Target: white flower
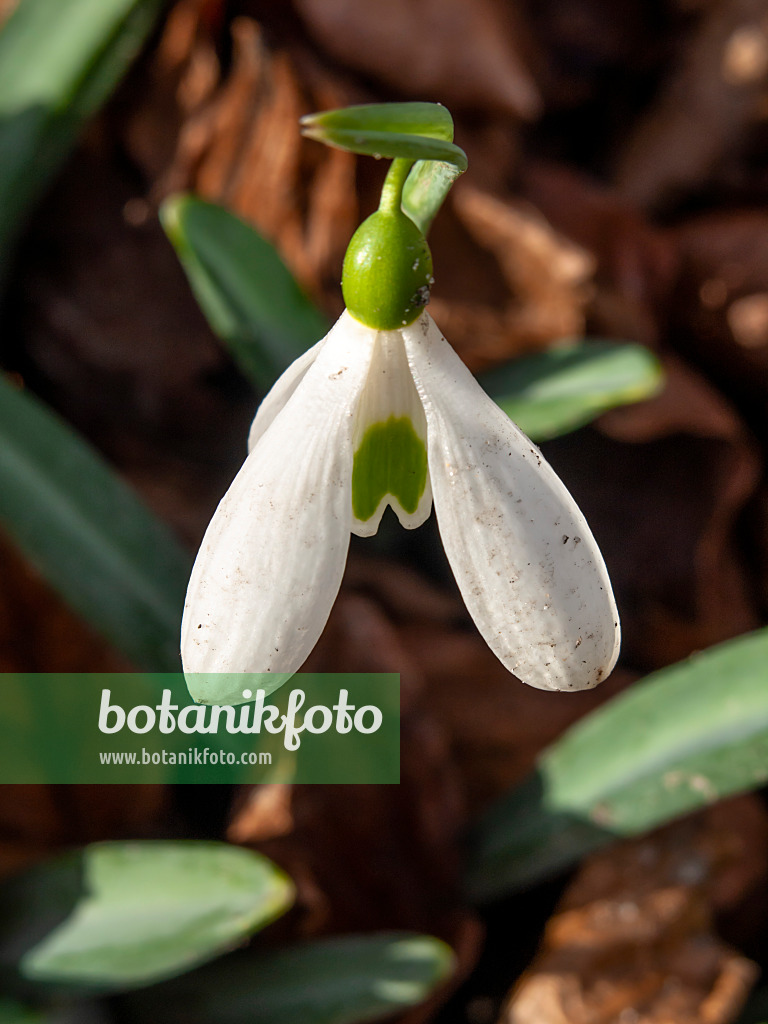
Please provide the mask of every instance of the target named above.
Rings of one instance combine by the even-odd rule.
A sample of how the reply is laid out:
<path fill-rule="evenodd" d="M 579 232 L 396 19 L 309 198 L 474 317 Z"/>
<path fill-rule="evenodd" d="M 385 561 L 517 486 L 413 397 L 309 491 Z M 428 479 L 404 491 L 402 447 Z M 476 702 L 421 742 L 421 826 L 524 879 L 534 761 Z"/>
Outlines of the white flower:
<path fill-rule="evenodd" d="M 370 329 L 345 312 L 326 337 L 285 371 L 261 405 L 250 432 L 250 453 L 211 521 L 196 560 L 189 585 L 182 629 L 182 654 L 185 673 L 271 672 L 290 675 L 301 667 L 324 628 L 341 583 L 351 533 L 372 536 L 388 503 L 408 529 L 428 519 L 433 499 L 443 545 L 467 607 L 486 642 L 510 672 L 534 687 L 556 690 L 589 688 L 608 676 L 620 648 L 618 615 L 605 565 L 588 525 L 566 488 L 535 447 L 484 392 L 424 311 L 410 326 L 388 331 Z M 194 693 L 198 699 L 222 701 L 209 691 Z"/>

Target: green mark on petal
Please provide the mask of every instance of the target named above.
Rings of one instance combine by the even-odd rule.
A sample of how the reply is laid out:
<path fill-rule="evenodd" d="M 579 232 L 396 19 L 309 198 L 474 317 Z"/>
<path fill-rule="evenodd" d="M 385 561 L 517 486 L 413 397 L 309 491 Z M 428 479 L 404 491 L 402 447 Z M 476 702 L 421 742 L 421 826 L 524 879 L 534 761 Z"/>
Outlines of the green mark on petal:
<path fill-rule="evenodd" d="M 417 435 L 409 417 L 390 417 L 387 421 L 373 424 L 366 430 L 361 443 L 354 456 L 352 483 L 352 502 L 354 515 L 361 523 L 369 520 L 375 513 L 382 499 L 388 495 L 396 499 L 407 514 L 414 514 L 425 489 L 427 477 L 427 454 L 425 444 Z"/>

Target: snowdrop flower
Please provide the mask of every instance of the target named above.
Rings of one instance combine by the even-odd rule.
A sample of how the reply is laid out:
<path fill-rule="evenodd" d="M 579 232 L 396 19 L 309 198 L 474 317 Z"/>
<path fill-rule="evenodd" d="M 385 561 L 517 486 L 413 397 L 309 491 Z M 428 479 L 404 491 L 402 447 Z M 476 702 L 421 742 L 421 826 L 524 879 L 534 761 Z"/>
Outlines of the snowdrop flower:
<path fill-rule="evenodd" d="M 424 524 L 434 506 L 442 541 L 465 604 L 485 641 L 511 673 L 532 686 L 553 690 L 576 690 L 595 686 L 612 671 L 619 649 L 618 616 L 605 564 L 581 511 L 541 453 L 484 392 L 422 307 L 428 295 L 432 266 L 426 240 L 395 203 L 383 207 L 358 229 L 345 260 L 343 288 L 347 309 L 329 333 L 285 372 L 259 407 L 249 438 L 250 453 L 210 523 L 191 575 L 182 630 L 182 658 L 194 697 L 204 701 L 243 700 L 234 684 L 226 697 L 191 681 L 206 673 L 274 672 L 286 678 L 300 668 L 322 633 L 342 581 L 351 532 L 364 538 L 375 534 L 388 504 L 408 530 Z"/>

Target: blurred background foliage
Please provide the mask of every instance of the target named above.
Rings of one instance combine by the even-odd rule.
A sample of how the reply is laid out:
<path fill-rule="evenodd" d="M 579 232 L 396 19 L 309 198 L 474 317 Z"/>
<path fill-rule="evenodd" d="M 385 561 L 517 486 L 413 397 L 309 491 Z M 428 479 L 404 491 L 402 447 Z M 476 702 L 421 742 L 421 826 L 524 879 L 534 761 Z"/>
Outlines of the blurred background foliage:
<path fill-rule="evenodd" d="M 619 0 L 608 18 L 601 0 L 367 0 L 290 0 L 2 0 L 0 38 L 0 667 L 4 671 L 174 670 L 186 573 L 207 520 L 243 457 L 248 423 L 269 384 L 340 313 L 340 261 L 355 226 L 375 205 L 384 167 L 300 138 L 297 121 L 312 110 L 383 100 L 438 100 L 450 107 L 469 164 L 431 228 L 437 280 L 430 312 L 500 405 L 538 441 L 583 508 L 607 557 L 626 637 L 619 669 L 596 692 L 545 694 L 515 684 L 475 635 L 446 569 L 433 522 L 409 535 L 386 524 L 376 540 L 354 544 L 341 595 L 310 668 L 401 672 L 403 686 L 402 779 L 400 787 L 3 787 L 0 792 L 0 1021 L 351 1022 L 387 1018 L 434 1022 L 760 1024 L 767 1000 L 756 979 L 768 959 L 768 820 L 762 788 L 768 775 L 766 404 L 768 397 L 768 3 L 763 0 Z"/>

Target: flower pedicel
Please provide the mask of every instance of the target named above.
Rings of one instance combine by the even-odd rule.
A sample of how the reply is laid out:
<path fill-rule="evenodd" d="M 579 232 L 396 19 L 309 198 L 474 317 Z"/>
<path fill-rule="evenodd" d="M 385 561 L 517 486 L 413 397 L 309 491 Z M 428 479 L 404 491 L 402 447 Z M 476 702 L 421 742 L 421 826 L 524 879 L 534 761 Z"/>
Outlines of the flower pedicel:
<path fill-rule="evenodd" d="M 615 666 L 620 639 L 618 615 L 604 561 L 581 511 L 541 453 L 484 392 L 424 310 L 432 280 L 432 260 L 425 236 L 401 208 L 402 187 L 413 161 L 395 159 L 384 187 L 380 208 L 355 232 L 345 259 L 342 286 L 347 309 L 325 337 L 289 367 L 262 402 L 250 432 L 248 457 L 217 509 L 205 535 L 191 575 L 182 626 L 182 660 L 194 698 L 209 703 L 242 702 L 236 673 L 277 673 L 283 681 L 300 668 L 324 629 L 342 580 L 351 532 L 364 537 L 375 534 L 388 504 L 406 529 L 419 527 L 434 507 L 444 548 L 467 607 L 485 641 L 509 671 L 528 684 L 542 689 L 577 690 L 596 686 Z M 212 673 L 236 674 L 227 685 L 203 678 Z"/>

